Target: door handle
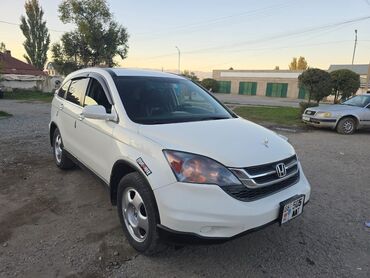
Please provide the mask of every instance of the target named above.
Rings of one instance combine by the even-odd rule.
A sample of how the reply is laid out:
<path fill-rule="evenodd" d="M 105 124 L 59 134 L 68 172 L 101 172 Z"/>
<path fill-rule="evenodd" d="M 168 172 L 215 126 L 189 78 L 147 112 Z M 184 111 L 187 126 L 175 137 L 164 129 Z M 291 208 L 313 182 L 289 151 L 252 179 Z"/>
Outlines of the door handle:
<path fill-rule="evenodd" d="M 64 109 L 64 105 L 62 103 L 61 105 L 60 103 L 59 110 L 63 110 Z"/>

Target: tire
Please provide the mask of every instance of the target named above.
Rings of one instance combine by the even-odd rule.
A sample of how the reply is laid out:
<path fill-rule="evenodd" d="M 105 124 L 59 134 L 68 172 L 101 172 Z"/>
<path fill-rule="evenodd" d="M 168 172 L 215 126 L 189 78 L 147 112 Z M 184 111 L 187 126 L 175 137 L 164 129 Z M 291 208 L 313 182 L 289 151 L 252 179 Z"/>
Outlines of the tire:
<path fill-rule="evenodd" d="M 356 120 L 350 117 L 343 117 L 339 122 L 336 129 L 338 133 L 342 134 L 347 135 L 353 134 L 356 130 Z"/>
<path fill-rule="evenodd" d="M 133 172 L 123 177 L 118 185 L 117 208 L 120 221 L 124 232 L 131 246 L 138 251 L 146 255 L 152 255 L 163 250 L 164 246 L 159 237 L 157 226 L 159 223 L 159 215 L 153 193 L 146 181 L 139 173 Z"/>
<path fill-rule="evenodd" d="M 62 138 L 60 132 L 58 128 L 56 128 L 54 132 L 53 139 L 52 143 L 54 159 L 56 164 L 60 169 L 67 170 L 73 168 L 75 165 L 73 161 L 67 157 L 67 156 L 63 148 L 63 143 Z"/>

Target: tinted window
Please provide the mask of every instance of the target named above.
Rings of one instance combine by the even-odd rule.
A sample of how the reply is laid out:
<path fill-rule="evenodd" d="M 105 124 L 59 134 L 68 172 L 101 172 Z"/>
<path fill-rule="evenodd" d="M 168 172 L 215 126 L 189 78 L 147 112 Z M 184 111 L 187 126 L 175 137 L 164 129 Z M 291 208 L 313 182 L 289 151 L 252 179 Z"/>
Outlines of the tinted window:
<path fill-rule="evenodd" d="M 126 111 L 132 121 L 142 124 L 160 124 L 181 122 L 209 120 L 224 119 L 233 117 L 225 108 L 200 87 L 188 80 L 173 78 L 143 77 L 116 77 L 115 83 Z"/>
<path fill-rule="evenodd" d="M 67 93 L 67 95 L 66 99 L 69 101 L 78 105 L 81 105 L 81 103 L 87 88 L 89 80 L 88 78 L 82 78 L 84 79 L 80 79 L 72 80 L 71 84 Z"/>
<path fill-rule="evenodd" d="M 58 96 L 62 98 L 65 98 L 65 95 L 68 90 L 70 83 L 70 81 L 66 82 L 58 91 Z"/>
<path fill-rule="evenodd" d="M 84 106 L 91 105 L 101 105 L 105 107 L 107 113 L 111 113 L 111 109 L 112 105 L 110 104 L 104 91 L 101 85 L 97 80 L 92 78 L 91 81 L 89 89 L 85 97 L 84 104 Z"/>

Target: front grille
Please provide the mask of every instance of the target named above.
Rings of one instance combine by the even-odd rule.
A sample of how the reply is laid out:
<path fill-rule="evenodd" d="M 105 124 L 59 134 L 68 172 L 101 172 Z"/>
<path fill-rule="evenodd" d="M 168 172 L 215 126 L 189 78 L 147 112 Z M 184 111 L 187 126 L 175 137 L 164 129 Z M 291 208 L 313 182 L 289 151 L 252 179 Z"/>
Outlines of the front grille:
<path fill-rule="evenodd" d="M 279 183 L 272 185 L 264 187 L 254 189 L 250 189 L 243 185 L 235 186 L 223 187 L 224 191 L 233 197 L 239 200 L 244 201 L 253 201 L 267 196 L 275 193 L 293 185 L 297 183 L 299 180 L 300 173 L 298 171 L 295 175 Z"/>
<path fill-rule="evenodd" d="M 266 164 L 239 169 L 230 169 L 239 179 L 244 184 L 237 186 L 229 186 L 222 187 L 225 192 L 239 200 L 250 201 L 258 199 L 277 192 L 283 189 L 293 185 L 299 181 L 300 174 L 299 172 L 297 156 L 295 155 L 286 159 L 267 164 Z M 276 171 L 276 166 L 282 162 L 286 167 L 286 176 L 279 178 Z"/>
<path fill-rule="evenodd" d="M 315 115 L 316 112 L 311 110 L 306 110 L 305 114 L 310 115 Z"/>

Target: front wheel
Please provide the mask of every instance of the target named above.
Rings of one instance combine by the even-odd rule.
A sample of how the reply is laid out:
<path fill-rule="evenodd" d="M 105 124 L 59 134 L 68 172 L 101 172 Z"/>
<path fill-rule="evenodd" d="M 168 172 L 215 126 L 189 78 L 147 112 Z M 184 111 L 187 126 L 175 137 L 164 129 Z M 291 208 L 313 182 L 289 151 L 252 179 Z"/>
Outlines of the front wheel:
<path fill-rule="evenodd" d="M 117 207 L 119 216 L 123 230 L 129 242 L 136 250 L 145 254 L 150 255 L 161 250 L 163 246 L 160 240 L 157 229 L 157 225 L 159 222 L 159 217 L 157 208 L 152 190 L 142 176 L 139 173 L 135 172 L 127 175 L 122 178 L 118 186 Z"/>
<path fill-rule="evenodd" d="M 353 118 L 349 117 L 344 117 L 346 118 L 341 119 L 338 124 L 337 127 L 337 132 L 341 134 L 349 135 L 354 133 L 356 129 L 356 122 Z"/>

